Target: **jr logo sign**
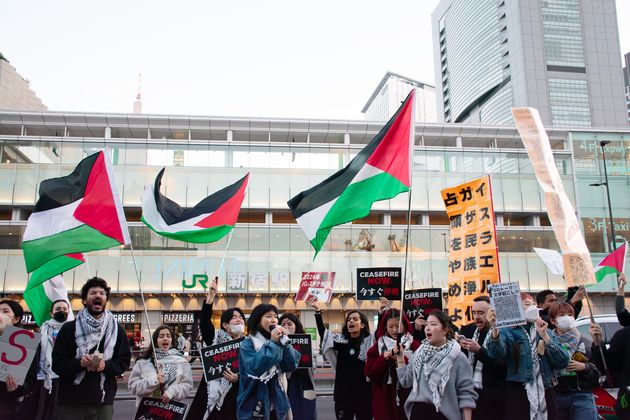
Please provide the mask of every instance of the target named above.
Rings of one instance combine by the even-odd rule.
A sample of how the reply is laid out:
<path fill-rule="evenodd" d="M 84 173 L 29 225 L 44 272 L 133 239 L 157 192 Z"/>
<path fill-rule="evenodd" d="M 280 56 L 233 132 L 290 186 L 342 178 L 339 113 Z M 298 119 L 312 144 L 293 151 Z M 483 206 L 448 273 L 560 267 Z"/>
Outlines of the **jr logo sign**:
<path fill-rule="evenodd" d="M 182 279 L 182 287 L 186 289 L 191 289 L 196 287 L 197 282 L 205 289 L 207 288 L 208 276 L 207 274 L 193 274 L 191 283 L 189 285 L 186 281 L 186 279 Z"/>

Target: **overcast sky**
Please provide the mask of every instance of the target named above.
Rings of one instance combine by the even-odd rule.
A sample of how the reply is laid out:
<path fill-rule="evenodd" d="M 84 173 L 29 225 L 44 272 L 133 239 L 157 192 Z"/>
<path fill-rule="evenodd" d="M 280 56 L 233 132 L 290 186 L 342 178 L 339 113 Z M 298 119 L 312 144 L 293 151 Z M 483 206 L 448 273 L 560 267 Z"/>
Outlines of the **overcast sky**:
<path fill-rule="evenodd" d="M 210 1 L 116 0 L 99 1 L 67 0 L 7 1 L 0 1 L 0 50 L 30 84 L 50 110 L 110 112 L 132 112 L 138 83 L 138 73 L 142 73 L 143 111 L 147 113 L 268 117 L 364 119 L 360 111 L 385 72 L 392 71 L 428 83 L 434 82 L 430 15 L 439 0 L 321 0 L 312 2 L 271 0 Z M 621 24 L 621 52 L 630 52 L 630 27 Z M 630 19 L 630 0 L 618 0 L 618 19 Z"/>

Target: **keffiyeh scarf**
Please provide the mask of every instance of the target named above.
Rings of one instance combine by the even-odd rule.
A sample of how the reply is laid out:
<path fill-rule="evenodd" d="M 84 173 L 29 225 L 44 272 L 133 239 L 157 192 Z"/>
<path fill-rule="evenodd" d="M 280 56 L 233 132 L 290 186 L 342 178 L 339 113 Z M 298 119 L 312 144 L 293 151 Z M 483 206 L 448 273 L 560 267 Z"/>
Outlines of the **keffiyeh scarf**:
<path fill-rule="evenodd" d="M 537 333 L 535 324 L 532 324 L 530 328 L 529 337 L 532 362 L 532 367 L 534 378 L 532 382 L 528 382 L 524 384 L 526 391 L 530 407 L 530 420 L 547 420 L 547 409 L 545 397 L 545 391 L 540 366 L 540 359 L 537 350 Z"/>
<path fill-rule="evenodd" d="M 80 359 L 84 356 L 89 354 L 90 350 L 98 346 L 101 341 L 104 340 L 103 356 L 103 360 L 107 361 L 112 358 L 118 332 L 118 325 L 110 311 L 106 310 L 100 318 L 95 318 L 89 313 L 87 309 L 83 309 L 76 315 L 76 321 L 75 340 L 77 347 L 76 358 Z M 74 383 L 76 385 L 80 384 L 84 377 L 86 372 L 85 370 L 81 370 L 75 378 Z M 105 395 L 103 388 L 105 380 L 105 375 L 101 372 L 101 378 L 100 387 L 103 392 L 103 399 Z"/>
<path fill-rule="evenodd" d="M 482 375 L 483 363 L 481 360 L 476 359 L 476 354 L 468 350 L 468 359 L 473 369 L 473 376 L 474 388 L 479 389 L 483 389 L 483 379 Z M 485 337 L 483 343 L 479 343 L 480 332 L 478 328 L 476 328 L 472 338 L 474 341 L 480 344 L 480 346 L 486 348 L 488 343 L 491 336 L 491 331 L 487 332 Z"/>
<path fill-rule="evenodd" d="M 225 397 L 231 388 L 233 384 L 224 378 L 218 378 L 211 381 L 207 384 L 207 393 L 208 397 L 207 402 L 207 409 L 203 420 L 208 419 L 215 407 L 220 412 Z M 224 343 L 233 339 L 227 332 L 222 329 L 216 331 L 213 345 Z"/>
<path fill-rule="evenodd" d="M 54 319 L 50 319 L 43 323 L 40 330 L 41 336 L 41 352 L 39 364 L 39 370 L 38 379 L 44 380 L 43 381 L 44 386 L 50 395 L 52 389 L 52 380 L 59 377 L 52 370 L 52 352 L 57 335 L 63 324 L 63 322 L 59 322 Z"/>
<path fill-rule="evenodd" d="M 187 363 L 186 359 L 182 356 L 178 350 L 172 348 L 167 351 L 156 349 L 155 353 L 158 365 L 158 372 L 164 376 L 165 382 L 165 389 L 167 389 L 177 381 L 178 371 L 180 369 L 179 365 L 183 363 Z"/>
<path fill-rule="evenodd" d="M 413 362 L 414 376 L 420 380 L 421 375 L 423 375 L 432 393 L 432 402 L 438 412 L 439 410 L 445 387 L 450 377 L 451 369 L 455 360 L 461 351 L 460 345 L 454 340 L 447 340 L 446 344 L 440 347 L 436 347 L 432 345 L 425 339 L 415 354 Z"/>
<path fill-rule="evenodd" d="M 336 370 L 337 357 L 337 353 L 334 347 L 334 343 L 348 344 L 350 340 L 340 333 L 334 333 L 326 329 L 324 335 L 321 346 L 321 352 L 326 360 L 330 363 L 332 368 Z M 360 360 L 365 362 L 369 348 L 374 344 L 374 335 L 370 335 L 365 337 L 364 337 L 361 343 L 358 357 Z"/>

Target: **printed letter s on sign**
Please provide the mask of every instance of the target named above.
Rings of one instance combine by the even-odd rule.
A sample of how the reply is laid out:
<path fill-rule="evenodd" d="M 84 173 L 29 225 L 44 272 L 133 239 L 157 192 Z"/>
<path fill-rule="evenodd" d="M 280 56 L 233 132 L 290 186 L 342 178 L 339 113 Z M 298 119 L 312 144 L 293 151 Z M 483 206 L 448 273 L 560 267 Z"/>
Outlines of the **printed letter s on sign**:
<path fill-rule="evenodd" d="M 32 339 L 34 338 L 34 334 L 30 331 L 26 330 L 18 330 L 11 335 L 9 339 L 9 344 L 19 349 L 22 354 L 18 360 L 14 361 L 10 360 L 6 357 L 6 353 L 3 352 L 0 356 L 0 361 L 7 364 L 12 365 L 18 365 L 22 363 L 25 359 L 27 355 L 27 351 L 25 347 L 15 342 L 15 340 L 18 335 L 25 334 Z"/>

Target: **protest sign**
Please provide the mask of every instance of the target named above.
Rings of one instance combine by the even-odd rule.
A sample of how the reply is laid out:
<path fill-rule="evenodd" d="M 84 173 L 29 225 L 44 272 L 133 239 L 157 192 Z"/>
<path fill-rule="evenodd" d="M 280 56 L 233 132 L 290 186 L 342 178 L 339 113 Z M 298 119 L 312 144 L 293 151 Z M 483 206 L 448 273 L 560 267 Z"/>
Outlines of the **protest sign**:
<path fill-rule="evenodd" d="M 402 271 L 400 267 L 390 267 L 386 268 L 357 268 L 357 277 L 356 300 L 377 300 L 381 297 L 384 297 L 391 301 L 400 300 L 401 296 L 401 275 Z"/>
<path fill-rule="evenodd" d="M 163 403 L 161 399 L 149 397 L 142 397 L 134 418 L 136 420 L 184 420 L 188 405 L 188 404 L 175 400 L 171 400 L 167 403 Z"/>
<path fill-rule="evenodd" d="M 244 338 L 233 340 L 207 347 L 201 349 L 201 359 L 204 370 L 204 374 L 207 382 L 219 378 L 223 377 L 223 371 L 229 368 L 232 373 L 239 373 L 238 358 L 240 345 Z"/>
<path fill-rule="evenodd" d="M 335 272 L 302 272 L 302 278 L 299 289 L 295 298 L 296 301 L 304 301 L 312 296 L 317 298 L 320 302 L 324 302 L 328 303 L 332 297 L 334 281 L 335 276 Z"/>
<path fill-rule="evenodd" d="M 448 311 L 453 323 L 458 326 L 472 322 L 472 302 L 475 297 L 488 293 L 488 285 L 500 282 L 500 275 L 491 184 L 489 176 L 485 176 L 441 191 L 443 199 L 450 222 L 450 242 L 448 272 Z"/>
<path fill-rule="evenodd" d="M 513 108 L 512 113 L 515 123 L 527 152 L 538 181 L 544 193 L 547 213 L 556 237 L 563 254 L 564 276 L 568 287 L 578 286 L 596 283 L 590 254 L 580 229 L 579 223 L 573 207 L 566 193 L 554 158 L 549 140 L 537 110 L 530 108 Z"/>
<path fill-rule="evenodd" d="M 23 385 L 40 341 L 41 335 L 28 330 L 19 328 L 12 326 L 6 326 L 0 340 L 0 381 L 5 382 L 8 375 L 12 376 L 18 385 Z"/>
<path fill-rule="evenodd" d="M 520 296 L 520 288 L 518 282 L 510 282 L 508 283 L 495 284 L 490 287 L 490 294 L 491 304 L 494 308 L 496 313 L 496 328 L 502 328 L 511 327 L 526 324 L 522 302 Z"/>
<path fill-rule="evenodd" d="M 301 356 L 299 361 L 298 368 L 309 368 L 313 367 L 312 344 L 312 338 L 310 334 L 291 334 L 287 336 L 291 339 L 293 348 L 300 352 Z"/>
<path fill-rule="evenodd" d="M 442 288 L 428 288 L 426 289 L 422 289 L 406 290 L 403 299 L 403 310 L 408 319 L 412 322 L 418 317 L 426 318 L 430 313 L 437 311 L 442 311 L 443 307 L 442 298 Z"/>
<path fill-rule="evenodd" d="M 563 275 L 564 273 L 563 257 L 558 251 L 547 249 L 533 247 L 533 249 L 541 259 L 551 273 L 557 275 Z"/>

